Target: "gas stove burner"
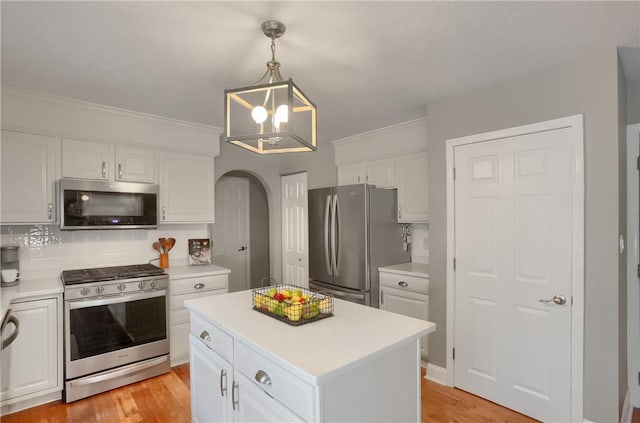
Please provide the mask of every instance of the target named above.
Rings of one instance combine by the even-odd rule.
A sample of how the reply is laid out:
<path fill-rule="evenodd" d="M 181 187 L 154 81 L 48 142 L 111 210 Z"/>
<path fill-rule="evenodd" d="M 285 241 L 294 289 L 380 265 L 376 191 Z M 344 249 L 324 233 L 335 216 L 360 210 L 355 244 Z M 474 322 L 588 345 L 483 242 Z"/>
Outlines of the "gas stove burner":
<path fill-rule="evenodd" d="M 106 281 L 155 276 L 166 274 L 163 269 L 151 264 L 139 264 L 135 265 L 119 266 L 96 268 L 70 270 L 62 272 L 62 280 L 65 285 L 81 284 L 84 283 Z"/>

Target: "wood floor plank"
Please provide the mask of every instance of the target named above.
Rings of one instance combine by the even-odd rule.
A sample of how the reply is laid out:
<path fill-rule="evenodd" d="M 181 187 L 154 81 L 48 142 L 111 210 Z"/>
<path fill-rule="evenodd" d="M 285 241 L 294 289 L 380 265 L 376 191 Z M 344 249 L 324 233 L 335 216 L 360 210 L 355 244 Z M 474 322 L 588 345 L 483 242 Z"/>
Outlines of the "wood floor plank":
<path fill-rule="evenodd" d="M 58 401 L 2 417 L 2 423 L 165 423 L 189 423 L 191 419 L 190 411 L 189 368 L 186 364 L 172 368 L 170 373 L 67 404 Z M 461 390 L 440 385 L 422 378 L 421 406 L 423 423 L 532 423 L 537 421 Z M 640 423 L 640 410 L 635 409 L 632 423 Z"/>

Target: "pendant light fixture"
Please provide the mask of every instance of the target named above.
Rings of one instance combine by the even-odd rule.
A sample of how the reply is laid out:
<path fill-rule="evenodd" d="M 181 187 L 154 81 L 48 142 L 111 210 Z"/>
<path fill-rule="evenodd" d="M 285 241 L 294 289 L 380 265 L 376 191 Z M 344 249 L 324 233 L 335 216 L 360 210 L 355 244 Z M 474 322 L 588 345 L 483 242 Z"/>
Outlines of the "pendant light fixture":
<path fill-rule="evenodd" d="M 221 140 L 260 154 L 316 151 L 316 107 L 289 77 L 285 82 L 280 73 L 280 64 L 275 58 L 275 40 L 283 35 L 286 29 L 285 25 L 275 20 L 269 20 L 262 23 L 261 27 L 264 34 L 271 39 L 272 58 L 267 64 L 267 71 L 253 86 L 225 90 L 225 125 Z"/>

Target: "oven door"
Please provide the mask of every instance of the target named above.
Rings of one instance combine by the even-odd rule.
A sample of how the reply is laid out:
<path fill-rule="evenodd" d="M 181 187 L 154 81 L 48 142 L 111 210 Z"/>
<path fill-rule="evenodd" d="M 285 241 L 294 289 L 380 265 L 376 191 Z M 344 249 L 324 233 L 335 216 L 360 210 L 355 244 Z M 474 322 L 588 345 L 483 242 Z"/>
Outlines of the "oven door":
<path fill-rule="evenodd" d="M 169 353 L 168 321 L 167 317 L 168 309 L 166 290 L 154 291 L 111 297 L 73 301 L 65 301 L 65 376 L 67 380 Z"/>

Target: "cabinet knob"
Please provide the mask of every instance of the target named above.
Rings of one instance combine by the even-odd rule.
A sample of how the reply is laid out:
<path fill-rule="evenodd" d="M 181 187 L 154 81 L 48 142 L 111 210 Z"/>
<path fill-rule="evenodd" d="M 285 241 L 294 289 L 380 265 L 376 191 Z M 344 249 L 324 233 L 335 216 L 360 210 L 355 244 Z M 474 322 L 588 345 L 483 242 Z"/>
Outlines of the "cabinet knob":
<path fill-rule="evenodd" d="M 211 341 L 211 338 L 209 333 L 207 333 L 209 332 L 205 330 L 201 332 L 200 337 L 202 339 L 206 341 Z"/>
<path fill-rule="evenodd" d="M 194 289 L 200 289 L 204 288 L 205 285 L 202 283 L 198 283 L 194 285 Z"/>
<path fill-rule="evenodd" d="M 402 287 L 407 287 L 408 285 L 408 283 L 404 281 L 400 281 L 399 280 L 398 285 Z"/>
<path fill-rule="evenodd" d="M 262 384 L 271 386 L 272 382 L 269 375 L 264 371 L 262 370 L 258 370 L 255 376 L 255 380 Z"/>

